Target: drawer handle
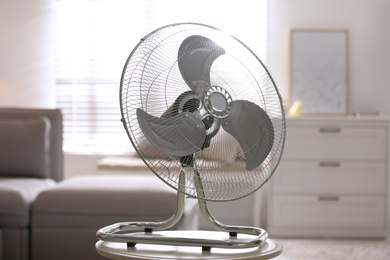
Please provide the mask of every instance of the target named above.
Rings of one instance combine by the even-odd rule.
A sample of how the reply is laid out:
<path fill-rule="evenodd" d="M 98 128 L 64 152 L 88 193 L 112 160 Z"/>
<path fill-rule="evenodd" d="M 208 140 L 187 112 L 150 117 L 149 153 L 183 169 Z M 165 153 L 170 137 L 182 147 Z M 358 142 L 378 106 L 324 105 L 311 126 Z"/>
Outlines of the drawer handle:
<path fill-rule="evenodd" d="M 324 196 L 319 196 L 318 199 L 320 201 L 339 201 L 340 199 L 340 197 L 338 196 L 326 195 L 322 195 Z"/>
<path fill-rule="evenodd" d="M 322 133 L 340 133 L 341 131 L 341 129 L 337 127 L 321 127 L 320 129 L 319 127 L 319 132 Z"/>
<path fill-rule="evenodd" d="M 340 167 L 341 165 L 341 163 L 339 162 L 319 162 L 319 167 Z"/>

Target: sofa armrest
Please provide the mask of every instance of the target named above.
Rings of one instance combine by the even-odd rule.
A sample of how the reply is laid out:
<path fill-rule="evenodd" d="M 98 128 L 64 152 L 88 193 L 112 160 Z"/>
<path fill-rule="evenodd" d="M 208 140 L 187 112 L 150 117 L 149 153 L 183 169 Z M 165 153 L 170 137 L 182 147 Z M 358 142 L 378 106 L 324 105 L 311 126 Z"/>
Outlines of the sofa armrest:
<path fill-rule="evenodd" d="M 59 181 L 63 179 L 63 161 L 62 138 L 63 127 L 62 124 L 62 112 L 58 109 L 41 109 L 19 108 L 0 108 L 0 119 L 26 119 L 43 117 L 47 118 L 50 122 L 49 145 L 49 159 L 50 163 L 49 170 L 49 177 L 55 180 L 55 181 Z"/>

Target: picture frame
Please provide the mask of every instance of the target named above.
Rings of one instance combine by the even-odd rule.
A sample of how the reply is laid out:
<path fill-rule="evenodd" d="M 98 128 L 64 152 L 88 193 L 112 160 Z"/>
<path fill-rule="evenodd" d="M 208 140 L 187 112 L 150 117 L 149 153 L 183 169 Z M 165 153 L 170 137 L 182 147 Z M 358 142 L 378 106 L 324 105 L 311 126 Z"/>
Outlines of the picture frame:
<path fill-rule="evenodd" d="M 349 57 L 349 41 L 348 31 L 343 29 L 292 29 L 290 32 L 290 76 L 289 109 L 299 106 L 300 113 L 304 115 L 345 115 L 349 113 L 349 67 L 348 63 Z"/>

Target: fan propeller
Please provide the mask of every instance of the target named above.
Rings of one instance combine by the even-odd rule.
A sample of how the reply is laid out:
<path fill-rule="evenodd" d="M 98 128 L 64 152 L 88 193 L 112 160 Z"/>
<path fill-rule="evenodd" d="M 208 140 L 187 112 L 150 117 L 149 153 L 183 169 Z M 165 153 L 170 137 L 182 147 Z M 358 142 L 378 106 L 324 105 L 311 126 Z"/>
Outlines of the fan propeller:
<path fill-rule="evenodd" d="M 212 64 L 220 55 L 225 54 L 225 50 L 211 40 L 203 36 L 195 35 L 190 36 L 183 41 L 179 49 L 178 54 L 178 62 L 180 71 L 185 81 L 190 88 L 194 90 L 197 81 L 202 81 L 209 85 L 210 85 L 210 71 Z"/>
<path fill-rule="evenodd" d="M 273 124 L 266 112 L 258 105 L 246 100 L 233 100 L 229 93 L 221 86 L 211 85 L 210 78 L 210 72 L 213 62 L 220 56 L 225 54 L 225 50 L 210 39 L 203 36 L 193 35 L 185 39 L 180 46 L 178 54 L 178 64 L 181 75 L 191 91 L 185 92 L 177 98 L 172 107 L 160 118 L 155 117 L 138 108 L 137 113 L 138 122 L 143 133 L 150 143 L 167 154 L 175 156 L 181 156 L 186 158 L 199 151 L 209 147 L 212 137 L 216 135 L 220 126 L 237 140 L 244 152 L 247 170 L 251 171 L 258 167 L 266 158 L 272 149 L 274 134 Z"/>

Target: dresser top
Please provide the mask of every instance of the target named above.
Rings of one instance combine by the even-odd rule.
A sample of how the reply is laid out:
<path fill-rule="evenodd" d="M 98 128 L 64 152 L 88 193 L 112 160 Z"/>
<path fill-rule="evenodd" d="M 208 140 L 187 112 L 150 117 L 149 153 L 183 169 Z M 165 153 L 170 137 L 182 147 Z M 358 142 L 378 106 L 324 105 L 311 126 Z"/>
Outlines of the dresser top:
<path fill-rule="evenodd" d="M 310 122 L 328 122 L 330 121 L 345 122 L 390 122 L 390 116 L 381 115 L 379 116 L 357 116 L 347 115 L 345 116 L 286 116 L 286 120 L 288 121 L 305 122 L 305 121 Z"/>

